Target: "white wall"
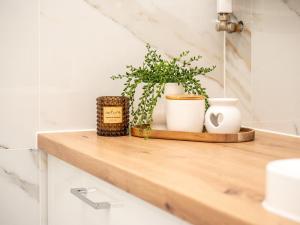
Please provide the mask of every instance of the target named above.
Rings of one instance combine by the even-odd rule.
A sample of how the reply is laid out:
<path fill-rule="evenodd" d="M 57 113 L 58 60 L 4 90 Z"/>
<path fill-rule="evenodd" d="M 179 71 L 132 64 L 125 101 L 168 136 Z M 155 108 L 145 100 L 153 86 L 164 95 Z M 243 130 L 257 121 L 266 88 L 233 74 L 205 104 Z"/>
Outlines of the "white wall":
<path fill-rule="evenodd" d="M 211 74 L 211 78 L 204 80 L 210 93 L 217 96 L 222 94 L 222 77 L 221 72 L 222 59 L 220 54 L 222 49 L 221 34 L 214 31 L 215 5 L 211 0 L 200 1 L 194 0 L 183 1 L 179 0 L 173 1 L 131 0 L 41 0 L 41 42 L 40 105 L 40 130 L 72 129 L 85 129 L 96 128 L 96 97 L 103 95 L 120 95 L 122 88 L 121 82 L 111 80 L 109 76 L 124 72 L 125 66 L 129 64 L 137 65 L 141 64 L 145 53 L 145 46 L 147 42 L 167 56 L 174 56 L 184 50 L 190 50 L 194 54 L 203 55 L 202 65 L 217 65 L 217 70 Z"/>
<path fill-rule="evenodd" d="M 0 225 L 37 225 L 40 219 L 39 214 L 39 186 L 37 150 L 31 150 L 35 146 L 35 134 L 38 128 L 38 8 L 38 0 L 29 0 L 25 1 L 13 0 L 0 0 Z"/>
<path fill-rule="evenodd" d="M 208 0 L 167 0 L 163 1 L 155 0 L 31 0 L 25 1 L 15 0 L 0 0 L 0 104 L 0 182 L 0 225 L 37 225 L 42 216 L 39 210 L 45 206 L 37 196 L 42 186 L 38 185 L 41 172 L 35 161 L 38 154 L 36 150 L 36 131 L 67 129 L 94 129 L 96 125 L 96 97 L 103 95 L 120 95 L 123 83 L 109 79 L 111 75 L 122 73 L 128 64 L 138 65 L 142 63 L 145 52 L 145 44 L 148 42 L 166 56 L 174 56 L 185 50 L 190 50 L 192 54 L 199 54 L 204 57 L 200 64 L 205 66 L 216 65 L 217 69 L 203 80 L 211 96 L 221 96 L 223 92 L 223 77 L 221 73 L 222 61 L 222 34 L 214 31 L 215 9 L 215 2 Z M 19 200 L 22 203 L 15 207 Z"/>
<path fill-rule="evenodd" d="M 241 34 L 237 34 L 227 35 L 227 74 L 226 81 L 228 89 L 226 90 L 229 96 L 235 96 L 240 98 L 242 102 L 241 108 L 242 108 L 245 124 L 254 127 L 296 135 L 300 135 L 300 96 L 299 92 L 300 74 L 299 60 L 300 56 L 300 1 L 294 0 L 235 0 L 233 6 L 236 15 L 246 23 L 246 30 Z"/>
<path fill-rule="evenodd" d="M 38 0 L 30 0 L 26 1 L 14 0 L 0 0 L 0 147 L 12 149 L 22 149 L 33 148 L 35 144 L 35 135 L 38 125 Z"/>

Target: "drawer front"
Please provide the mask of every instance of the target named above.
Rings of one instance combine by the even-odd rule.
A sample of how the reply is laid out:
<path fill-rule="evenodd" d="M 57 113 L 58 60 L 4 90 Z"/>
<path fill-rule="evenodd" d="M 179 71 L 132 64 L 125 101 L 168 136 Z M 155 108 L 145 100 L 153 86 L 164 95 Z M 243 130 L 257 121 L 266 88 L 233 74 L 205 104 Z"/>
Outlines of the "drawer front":
<path fill-rule="evenodd" d="M 102 225 L 109 224 L 108 221 L 109 210 L 96 210 L 81 200 L 71 193 L 72 188 L 82 187 L 86 187 L 86 177 L 84 173 L 80 170 L 74 167 L 70 166 L 64 162 L 52 156 L 48 156 L 48 225 L 63 225 L 67 224 L 74 225 Z"/>
<path fill-rule="evenodd" d="M 77 168 L 61 160 L 49 155 L 48 158 L 48 215 L 49 225 L 61 225 L 65 224 L 80 225 L 131 225 L 187 225 L 190 224 L 150 204 L 112 185 Z"/>

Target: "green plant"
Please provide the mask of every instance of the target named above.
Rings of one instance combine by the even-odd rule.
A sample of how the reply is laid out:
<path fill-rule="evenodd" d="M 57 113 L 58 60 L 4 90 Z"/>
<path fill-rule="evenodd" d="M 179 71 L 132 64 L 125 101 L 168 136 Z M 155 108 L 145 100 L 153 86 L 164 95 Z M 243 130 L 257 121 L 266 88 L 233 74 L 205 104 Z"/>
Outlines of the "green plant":
<path fill-rule="evenodd" d="M 159 53 L 148 44 L 146 45 L 147 51 L 144 60 L 143 65 L 139 67 L 135 67 L 131 65 L 127 66 L 127 73 L 117 75 L 110 77 L 113 79 L 125 79 L 125 87 L 122 93 L 123 96 L 129 97 L 130 101 L 132 120 L 130 125 L 136 125 L 151 124 L 153 111 L 159 98 L 164 94 L 166 83 L 177 83 L 178 85 L 182 85 L 186 93 L 191 94 L 202 95 L 208 98 L 205 88 L 202 87 L 200 82 L 197 78 L 198 75 L 205 75 L 215 69 L 215 66 L 209 67 L 199 67 L 191 65 L 202 57 L 200 56 L 193 56 L 188 59 L 189 51 L 182 52 L 178 57 L 174 57 L 168 60 L 163 58 Z M 134 103 L 136 90 L 139 85 L 143 85 L 142 89 L 143 91 L 142 95 L 139 99 L 139 102 L 137 108 L 134 107 Z M 208 107 L 208 103 L 206 100 L 206 108 Z"/>

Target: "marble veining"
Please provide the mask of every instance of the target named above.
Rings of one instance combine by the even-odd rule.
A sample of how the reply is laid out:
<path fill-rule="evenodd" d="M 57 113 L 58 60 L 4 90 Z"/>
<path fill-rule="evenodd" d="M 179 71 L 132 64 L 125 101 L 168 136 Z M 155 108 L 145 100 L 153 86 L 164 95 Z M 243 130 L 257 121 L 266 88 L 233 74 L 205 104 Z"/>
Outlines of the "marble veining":
<path fill-rule="evenodd" d="M 251 14 L 250 9 L 249 1 L 244 0 L 240 1 L 233 1 L 234 9 L 234 15 L 237 19 L 242 20 L 245 24 L 245 30 L 241 33 L 226 34 L 226 95 L 229 97 L 235 97 L 239 98 L 239 106 L 241 110 L 244 123 L 245 122 L 252 121 L 254 116 L 253 113 L 252 83 L 251 68 L 252 64 L 251 57 L 252 52 L 251 49 L 251 24 L 249 20 Z"/>
<path fill-rule="evenodd" d="M 128 1 L 110 0 L 105 1 L 89 0 L 83 0 L 89 5 L 96 9 L 102 14 L 109 18 L 119 25 L 123 26 L 127 30 L 132 33 L 135 37 L 145 43 L 152 39 L 153 42 L 159 42 L 154 40 L 154 36 L 159 37 L 160 41 L 167 43 L 168 39 L 163 34 L 167 35 L 177 42 L 184 43 L 186 44 L 188 49 L 195 48 L 208 54 L 212 52 L 208 47 L 201 45 L 201 38 L 196 32 L 189 28 L 189 25 L 182 22 L 182 21 L 163 10 L 156 7 L 154 8 L 155 10 L 151 12 L 145 8 L 137 1 L 132 0 Z M 220 60 L 221 56 L 219 54 L 215 54 L 211 57 L 216 60 Z M 165 55 L 173 56 L 170 51 L 166 51 Z M 207 32 L 203 34 L 211 38 L 211 34 Z M 164 43 L 155 44 L 156 47 L 161 47 Z M 217 44 L 215 41 L 213 44 Z"/>
<path fill-rule="evenodd" d="M 103 1 L 93 0 L 82 0 L 95 9 L 100 13 L 113 21 L 120 26 L 121 26 L 133 35 L 137 39 L 144 43 L 149 43 L 154 47 L 163 52 L 165 56 L 172 57 L 179 53 L 174 46 L 178 46 L 178 48 L 191 50 L 192 53 L 204 55 L 205 64 L 221 64 L 222 58 L 218 46 L 220 46 L 221 40 L 215 32 L 201 31 L 195 29 L 189 24 L 168 12 L 167 10 L 152 2 L 145 5 L 139 1 L 127 0 L 128 1 L 110 0 Z M 222 76 L 221 73 L 215 73 L 207 78 L 218 82 L 219 86 L 223 86 Z M 208 21 L 208 25 L 213 27 L 213 24 Z"/>
<path fill-rule="evenodd" d="M 149 43 L 166 57 L 172 57 L 184 50 L 190 50 L 192 55 L 202 55 L 203 57 L 196 66 L 217 66 L 216 70 L 204 77 L 200 78 L 209 95 L 213 97 L 223 97 L 222 53 L 223 45 L 223 34 L 215 31 L 216 3 L 209 0 L 189 0 L 185 1 L 177 0 L 166 1 L 150 0 L 43 0 L 40 9 L 41 29 L 40 56 L 41 60 L 40 73 L 40 130 L 83 129 L 95 129 L 95 98 L 102 95 L 119 95 L 123 86 L 121 81 L 111 81 L 110 76 L 124 71 L 126 65 L 138 65 L 142 63 L 145 52 L 145 43 Z"/>
<path fill-rule="evenodd" d="M 37 184 L 34 184 L 27 181 L 23 179 L 17 174 L 2 167 L 0 167 L 0 173 L 2 177 L 4 177 L 12 183 L 20 188 L 27 194 L 32 198 L 36 200 L 37 201 L 39 201 L 39 189 Z"/>
<path fill-rule="evenodd" d="M 30 155 L 32 160 L 32 162 L 38 170 L 40 167 L 40 163 L 39 159 L 40 161 L 39 157 L 40 159 L 39 154 L 41 153 L 37 152 L 40 150 L 36 149 L 28 149 Z"/>
<path fill-rule="evenodd" d="M 299 129 L 296 123 L 294 123 L 295 134 L 298 135 L 300 135 Z"/>
<path fill-rule="evenodd" d="M 300 33 L 299 23 L 300 1 L 296 0 L 268 0 L 264 1 L 258 0 L 233 0 L 233 9 L 237 18 L 243 20 L 245 27 L 245 31 L 240 34 L 233 34 L 227 35 L 226 42 L 226 62 L 227 66 L 226 73 L 226 92 L 229 96 L 238 97 L 242 103 L 240 105 L 243 116 L 243 120 L 248 126 L 291 134 L 299 135 L 299 126 L 298 121 L 300 110 L 298 90 L 297 84 L 299 79 L 297 75 L 300 71 L 297 61 L 299 57 L 300 47 L 299 43 Z M 284 107 L 279 107 L 280 104 L 284 104 Z"/>
<path fill-rule="evenodd" d="M 2 144 L 0 144 L 0 148 L 1 150 L 5 149 L 9 149 L 9 147 Z"/>
<path fill-rule="evenodd" d="M 1 213 L 0 220 L 0 224 L 7 225 L 17 224 L 32 225 L 41 224 L 39 223 L 40 217 L 40 211 L 39 207 L 41 203 L 39 195 L 39 171 L 34 162 L 34 158 L 39 153 L 35 150 L 21 149 L 18 150 L 12 149 L 0 151 L 0 203 L 1 201 L 0 208 Z"/>
<path fill-rule="evenodd" d="M 282 2 L 283 2 L 287 5 L 290 10 L 294 12 L 294 13 L 300 17 L 300 4 L 299 0 L 282 0 Z"/>

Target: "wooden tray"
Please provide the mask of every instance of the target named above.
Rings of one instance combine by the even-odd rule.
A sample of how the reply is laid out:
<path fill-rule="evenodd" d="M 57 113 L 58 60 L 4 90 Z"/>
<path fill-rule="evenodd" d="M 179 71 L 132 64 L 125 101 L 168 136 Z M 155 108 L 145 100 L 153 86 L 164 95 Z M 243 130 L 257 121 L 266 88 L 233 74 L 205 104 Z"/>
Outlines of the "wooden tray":
<path fill-rule="evenodd" d="M 255 138 L 255 130 L 248 128 L 241 128 L 240 132 L 236 134 L 223 134 L 209 133 L 205 132 L 203 133 L 183 132 L 163 130 L 153 130 L 146 129 L 146 126 L 137 126 L 131 128 L 131 135 L 137 137 L 145 138 L 164 139 L 176 140 L 191 141 L 203 142 L 222 143 L 229 143 L 253 141 Z"/>

